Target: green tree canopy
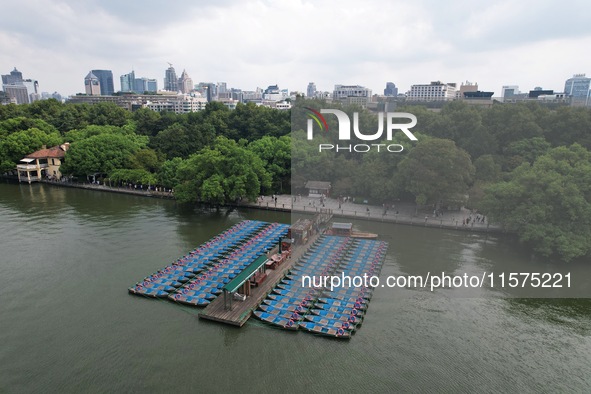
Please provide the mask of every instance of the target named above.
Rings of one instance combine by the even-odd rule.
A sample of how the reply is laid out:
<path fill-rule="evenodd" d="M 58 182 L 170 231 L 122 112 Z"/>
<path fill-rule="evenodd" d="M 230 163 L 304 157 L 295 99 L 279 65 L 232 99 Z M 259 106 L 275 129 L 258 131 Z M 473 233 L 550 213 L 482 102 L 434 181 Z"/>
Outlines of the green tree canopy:
<path fill-rule="evenodd" d="M 566 261 L 589 254 L 591 250 L 591 153 L 577 143 L 569 147 L 558 147 L 539 157 L 532 165 L 524 163 L 513 171 L 508 181 L 500 182 L 489 187 L 483 201 L 482 207 L 492 219 L 504 224 L 508 230 L 517 232 L 520 240 L 531 244 L 535 250 L 545 256 L 556 255 Z"/>
<path fill-rule="evenodd" d="M 62 143 L 62 137 L 56 132 L 52 132 L 48 133 L 36 128 L 32 128 L 27 130 L 17 131 L 12 133 L 6 137 L 0 139 L 0 174 L 11 170 L 15 170 L 18 163 L 23 157 L 40 149 L 45 145 L 51 147 Z"/>
<path fill-rule="evenodd" d="M 248 146 L 249 150 L 255 153 L 263 161 L 265 168 L 272 178 L 272 185 L 273 191 L 282 193 L 289 189 L 291 161 L 291 136 L 283 136 L 279 138 L 270 136 L 266 136 L 252 142 Z"/>
<path fill-rule="evenodd" d="M 155 185 L 157 182 L 157 178 L 154 174 L 147 171 L 143 169 L 119 169 L 112 171 L 109 175 L 109 179 L 113 182 L 131 182 L 136 184 L 151 185 Z"/>
<path fill-rule="evenodd" d="M 131 167 L 135 169 L 140 169 L 145 170 L 152 173 L 156 173 L 159 169 L 162 164 L 162 162 L 155 151 L 146 147 L 145 149 L 141 149 L 134 153 L 131 159 Z"/>
<path fill-rule="evenodd" d="M 130 168 L 132 156 L 140 149 L 144 148 L 147 143 L 147 137 L 140 136 L 136 135 L 132 136 L 121 134 L 107 133 L 103 133 L 86 138 L 72 143 L 69 150 L 66 153 L 65 162 L 62 166 L 62 173 L 69 174 L 86 175 L 96 173 L 102 173 L 111 174 L 114 170 Z"/>
<path fill-rule="evenodd" d="M 0 137 L 8 135 L 15 132 L 28 130 L 34 128 L 43 132 L 47 134 L 56 133 L 59 131 L 50 124 L 45 121 L 41 119 L 37 119 L 25 117 L 21 117 L 11 118 L 0 122 Z"/>
<path fill-rule="evenodd" d="M 411 192 L 415 196 L 417 204 L 437 203 L 448 200 L 457 200 L 467 191 L 471 183 L 475 171 L 467 152 L 457 147 L 453 141 L 437 138 L 421 139 L 402 162 L 398 166 L 402 178 L 407 191 Z"/>
<path fill-rule="evenodd" d="M 205 148 L 182 163 L 178 170 L 179 185 L 175 189 L 175 195 L 179 201 L 184 202 L 198 201 L 215 204 L 224 204 L 240 198 L 247 198 L 253 201 L 260 194 L 262 188 L 271 188 L 271 175 L 265 170 L 263 161 L 251 151 L 241 146 L 237 143 L 224 137 L 218 137 L 212 147 Z"/>
<path fill-rule="evenodd" d="M 178 175 L 179 169 L 183 163 L 183 159 L 177 157 L 170 160 L 165 161 L 162 165 L 157 175 L 158 183 L 163 186 L 167 188 L 173 188 L 177 186 L 180 182 Z"/>

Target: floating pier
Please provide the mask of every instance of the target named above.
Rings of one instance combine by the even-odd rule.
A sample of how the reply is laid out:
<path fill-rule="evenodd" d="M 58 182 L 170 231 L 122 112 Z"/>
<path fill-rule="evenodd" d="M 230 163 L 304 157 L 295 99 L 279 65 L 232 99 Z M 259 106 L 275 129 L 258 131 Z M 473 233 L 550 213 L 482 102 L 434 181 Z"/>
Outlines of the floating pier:
<path fill-rule="evenodd" d="M 328 288 L 326 284 L 309 283 L 305 286 L 304 279 L 327 277 L 334 275 L 352 277 L 379 275 L 388 245 L 384 242 L 341 236 L 319 234 L 319 215 L 312 220 L 303 219 L 291 227 L 284 224 L 248 220 L 239 223 L 167 266 L 129 288 L 129 293 L 152 298 L 164 298 L 176 303 L 205 308 L 198 314 L 199 318 L 230 324 L 240 327 L 253 315 L 265 322 L 284 329 L 295 330 L 299 329 L 340 339 L 349 339 L 362 322 L 373 292 L 366 284 L 356 287 L 344 284 L 337 288 Z"/>
<path fill-rule="evenodd" d="M 219 297 L 198 314 L 200 318 L 238 326 L 242 326 L 249 318 L 262 301 L 289 271 L 307 249 L 306 246 L 294 247 L 289 257 L 274 269 L 266 271 L 267 276 L 264 282 L 255 287 L 250 289 L 250 295 L 243 301 L 228 300 L 238 284 L 228 283 L 226 290 L 226 300 L 223 295 Z M 312 236 L 312 240 L 317 240 L 318 234 Z"/>
<path fill-rule="evenodd" d="M 248 220 L 239 223 L 205 243 L 173 263 L 163 268 L 129 288 L 129 293 L 154 298 L 165 298 L 180 303 L 196 306 L 205 306 L 222 293 L 222 287 L 243 271 L 245 267 L 274 248 L 277 243 L 288 233 L 288 226 L 284 224 Z"/>
<path fill-rule="evenodd" d="M 350 277 L 378 276 L 385 257 L 387 242 L 355 239 L 349 237 L 333 236 L 322 236 L 301 259 L 284 279 L 272 291 L 263 301 L 254 315 L 263 321 L 278 327 L 290 330 L 302 329 L 314 333 L 341 339 L 349 339 L 361 324 L 374 290 L 364 283 L 360 286 L 345 284 L 335 288 L 328 288 L 326 284 L 314 283 L 304 286 L 303 276 L 318 278 L 335 275 Z"/>

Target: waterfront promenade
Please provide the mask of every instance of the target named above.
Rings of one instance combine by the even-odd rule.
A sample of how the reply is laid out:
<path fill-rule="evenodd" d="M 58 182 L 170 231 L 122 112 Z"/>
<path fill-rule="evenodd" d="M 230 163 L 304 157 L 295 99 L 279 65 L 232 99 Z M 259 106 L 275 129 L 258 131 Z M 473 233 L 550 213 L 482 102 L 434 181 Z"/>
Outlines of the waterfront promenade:
<path fill-rule="evenodd" d="M 132 187 L 126 187 L 110 186 L 106 184 L 81 183 L 75 182 L 66 182 L 44 180 L 40 182 L 50 185 L 64 187 L 76 188 L 99 191 L 128 194 L 146 197 L 150 197 L 170 199 L 174 199 L 173 193 L 169 191 L 159 191 L 150 189 L 150 190 Z"/>
<path fill-rule="evenodd" d="M 319 198 L 313 198 L 302 196 L 277 195 L 277 201 L 271 196 L 265 196 L 255 203 L 243 201 L 238 205 L 256 208 L 301 213 L 315 213 L 325 208 L 336 218 L 345 218 L 373 221 L 389 222 L 410 225 L 429 227 L 444 228 L 482 232 L 503 232 L 501 226 L 490 223 L 486 220 L 476 222 L 477 214 L 465 208 L 455 211 L 444 211 L 440 216 L 435 216 L 432 211 L 417 210 L 415 204 L 401 203 L 386 209 L 382 206 L 349 202 L 340 203 L 335 199 L 327 198 L 321 203 Z M 470 217 L 469 223 L 465 222 Z"/>
<path fill-rule="evenodd" d="M 314 198 L 303 196 L 276 195 L 276 200 L 271 196 L 264 196 L 256 202 L 252 202 L 244 200 L 231 205 L 238 207 L 246 207 L 258 209 L 281 211 L 291 213 L 308 213 L 313 214 L 323 209 L 329 210 L 335 218 L 364 220 L 386 222 L 435 228 L 443 228 L 477 232 L 503 232 L 502 226 L 487 222 L 475 222 L 476 215 L 469 210 L 464 208 L 457 211 L 444 211 L 442 215 L 436 216 L 430 211 L 417 210 L 414 204 L 402 203 L 393 206 L 386 210 L 383 206 L 379 206 L 361 203 L 346 202 L 342 203 L 335 199 L 325 198 L 322 205 L 319 198 Z M 165 192 L 87 183 L 76 183 L 43 181 L 43 183 L 56 186 L 80 188 L 84 189 L 127 194 L 157 198 L 174 199 L 174 194 L 170 192 Z M 470 223 L 465 222 L 467 218 L 471 218 Z"/>

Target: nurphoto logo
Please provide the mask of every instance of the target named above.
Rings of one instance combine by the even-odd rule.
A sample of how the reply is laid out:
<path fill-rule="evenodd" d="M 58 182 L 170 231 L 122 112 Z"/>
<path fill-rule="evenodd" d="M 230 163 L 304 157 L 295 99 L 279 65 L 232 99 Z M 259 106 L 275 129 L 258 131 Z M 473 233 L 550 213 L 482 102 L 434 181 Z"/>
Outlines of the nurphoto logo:
<path fill-rule="evenodd" d="M 417 124 L 417 119 L 415 115 L 403 112 L 382 112 L 378 113 L 378 128 L 376 132 L 372 134 L 365 134 L 360 131 L 359 126 L 359 113 L 354 111 L 352 126 L 353 133 L 357 139 L 364 141 L 376 141 L 382 138 L 384 131 L 384 116 L 386 119 L 386 139 L 391 142 L 394 130 L 400 130 L 412 141 L 418 141 L 409 129 L 413 127 Z M 351 122 L 349 117 L 344 111 L 333 109 L 321 109 L 320 112 L 311 108 L 306 107 L 309 112 L 310 118 L 307 119 L 307 140 L 313 140 L 315 122 L 321 131 L 329 132 L 329 127 L 323 114 L 332 114 L 337 117 L 338 125 L 338 135 L 340 141 L 346 141 L 351 140 Z M 382 149 L 389 152 L 398 153 L 403 151 L 403 146 L 399 144 L 393 144 L 376 143 L 372 144 L 351 144 L 347 145 L 319 144 L 319 152 L 333 150 L 337 152 L 342 151 L 365 153 L 375 148 L 379 153 Z M 409 119 L 410 123 L 395 123 L 395 119 Z"/>

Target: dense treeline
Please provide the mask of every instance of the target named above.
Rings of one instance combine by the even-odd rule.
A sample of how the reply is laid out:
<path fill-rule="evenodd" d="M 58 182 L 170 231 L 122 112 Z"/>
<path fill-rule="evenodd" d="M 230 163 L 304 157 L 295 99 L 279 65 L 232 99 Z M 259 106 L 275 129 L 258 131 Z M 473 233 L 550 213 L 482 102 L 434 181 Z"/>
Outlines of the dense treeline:
<path fill-rule="evenodd" d="M 478 108 L 459 102 L 447 103 L 438 113 L 419 106 L 396 109 L 416 115 L 419 124 L 412 130 L 419 141 L 410 141 L 403 133 L 395 133 L 392 141 L 379 141 L 385 144 L 401 144 L 405 150 L 400 153 L 370 151 L 366 153 L 318 151 L 318 143 L 340 145 L 336 133 L 315 133 L 313 142 L 306 139 L 305 127 L 308 112 L 301 107 L 327 108 L 327 103 L 314 101 L 297 102 L 291 112 L 241 104 L 232 112 L 220 103 L 209 103 L 204 111 L 189 114 L 159 113 L 145 109 L 129 112 L 111 104 L 73 105 L 48 100 L 26 105 L 0 106 L 0 173 L 12 170 L 23 156 L 45 145 L 50 146 L 67 141 L 71 143 L 62 172 L 84 178 L 89 174 L 100 174 L 110 182 L 128 182 L 173 188 L 179 201 L 200 201 L 221 204 L 240 198 L 254 199 L 260 194 L 300 192 L 307 180 L 325 180 L 333 183 L 333 195 L 362 197 L 378 204 L 402 200 L 442 209 L 464 205 L 482 212 L 512 231 L 543 255 L 557 255 L 565 260 L 588 255 L 591 247 L 591 110 L 583 108 L 566 107 L 548 108 L 535 103 L 495 105 L 491 108 Z M 336 106 L 351 115 L 359 111 L 359 127 L 366 135 L 377 129 L 377 117 L 361 108 Z M 326 115 L 330 130 L 337 130 L 336 117 Z M 297 130 L 290 135 L 290 115 Z M 351 144 L 368 143 L 351 139 Z"/>
<path fill-rule="evenodd" d="M 93 105 L 63 104 L 52 99 L 27 105 L 14 105 L 0 106 L 0 173 L 13 170 L 20 159 L 27 154 L 39 149 L 42 145 L 51 146 L 66 142 L 72 143 L 60 170 L 83 179 L 90 173 L 105 182 L 156 185 L 175 190 L 179 201 L 202 201 L 221 204 L 240 198 L 254 199 L 261 193 L 281 193 L 290 191 L 290 115 L 288 111 L 279 111 L 250 104 L 237 106 L 236 110 L 230 111 L 225 105 L 216 102 L 208 104 L 204 111 L 186 114 L 161 113 L 142 108 L 132 113 L 109 103 Z"/>
<path fill-rule="evenodd" d="M 418 125 L 412 129 L 419 141 L 410 141 L 401 133 L 395 134 L 392 141 L 383 140 L 376 143 L 399 143 L 405 148 L 401 153 L 377 152 L 373 149 L 365 154 L 331 150 L 318 152 L 318 143 L 346 146 L 346 141 L 337 141 L 337 133 L 315 133 L 313 141 L 308 141 L 305 132 L 305 118 L 309 111 L 294 109 L 294 123 L 303 130 L 293 133 L 292 168 L 292 187 L 301 187 L 307 179 L 332 180 L 334 195 L 361 196 L 375 203 L 394 203 L 398 200 L 414 201 L 419 205 L 442 209 L 463 205 L 479 211 L 519 235 L 521 240 L 530 244 L 538 252 L 546 256 L 555 255 L 566 261 L 591 254 L 591 109 L 568 107 L 547 108 L 535 103 L 513 104 L 496 104 L 491 108 L 480 108 L 453 101 L 436 113 L 420 106 L 397 108 L 396 112 L 410 112 L 418 118 Z M 376 132 L 378 123 L 375 116 L 362 112 L 359 116 L 359 129 L 366 134 Z M 330 130 L 337 130 L 336 116 L 325 115 Z M 353 120 L 353 112 L 360 108 L 342 108 Z M 351 139 L 351 145 L 369 142 Z"/>

